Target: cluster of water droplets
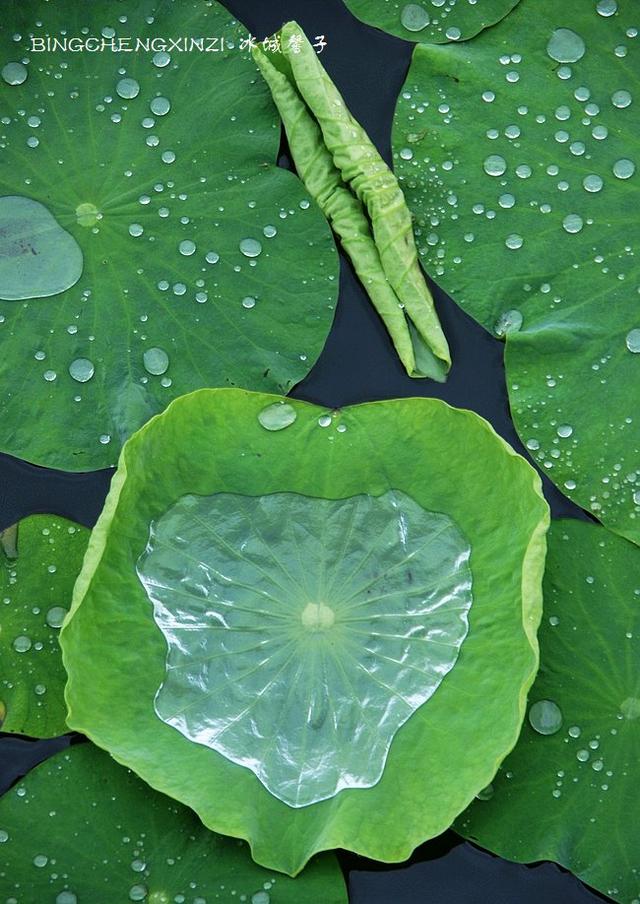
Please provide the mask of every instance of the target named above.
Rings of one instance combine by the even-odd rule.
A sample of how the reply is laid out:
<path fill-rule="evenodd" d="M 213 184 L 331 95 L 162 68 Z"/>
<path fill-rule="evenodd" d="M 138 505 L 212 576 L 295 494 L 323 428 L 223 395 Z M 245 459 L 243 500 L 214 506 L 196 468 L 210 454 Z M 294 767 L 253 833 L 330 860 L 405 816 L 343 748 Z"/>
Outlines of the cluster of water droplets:
<path fill-rule="evenodd" d="M 420 2 L 407 3 L 401 6 L 394 2 L 394 6 L 398 11 L 399 22 L 404 29 L 415 34 L 417 38 L 421 38 L 423 33 L 429 28 L 429 34 L 434 32 L 442 38 L 452 41 L 457 41 L 462 38 L 467 13 L 475 8 L 479 0 L 420 0 Z"/>

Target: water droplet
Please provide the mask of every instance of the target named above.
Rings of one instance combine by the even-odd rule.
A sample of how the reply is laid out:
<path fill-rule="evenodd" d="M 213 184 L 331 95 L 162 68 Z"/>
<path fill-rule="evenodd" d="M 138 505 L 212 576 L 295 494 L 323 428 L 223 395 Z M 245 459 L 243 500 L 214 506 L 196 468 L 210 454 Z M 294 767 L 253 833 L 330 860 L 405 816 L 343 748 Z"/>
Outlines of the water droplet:
<path fill-rule="evenodd" d="M 511 209 L 515 204 L 515 198 L 512 194 L 508 193 L 504 193 L 499 197 L 498 201 L 500 206 L 505 209 Z"/>
<path fill-rule="evenodd" d="M 196 245 L 193 241 L 189 240 L 185 240 L 179 243 L 179 251 L 182 255 L 186 256 L 190 256 L 195 253 L 196 249 Z"/>
<path fill-rule="evenodd" d="M 218 254 L 213 251 L 209 251 L 205 256 L 206 263 L 214 264 L 218 262 L 220 258 Z"/>
<path fill-rule="evenodd" d="M 581 730 L 579 726 L 574 725 L 568 729 L 568 733 L 571 738 L 577 739 L 581 734 Z"/>
<path fill-rule="evenodd" d="M 82 203 L 77 206 L 75 212 L 78 224 L 85 227 L 91 227 L 95 226 L 101 217 L 101 215 L 98 209 L 94 204 L 86 202 L 87 203 Z"/>
<path fill-rule="evenodd" d="M 625 719 L 634 720 L 640 717 L 640 698 L 634 697 L 629 697 L 624 700 L 620 706 L 620 710 Z"/>
<path fill-rule="evenodd" d="M 135 223 L 131 223 L 128 229 L 130 235 L 134 237 L 138 237 L 143 234 L 144 230 L 141 224 Z"/>
<path fill-rule="evenodd" d="M 629 91 L 621 89 L 614 92 L 611 97 L 611 101 L 614 106 L 620 109 L 623 109 L 629 106 L 632 102 L 632 97 Z"/>
<path fill-rule="evenodd" d="M 429 25 L 430 21 L 430 17 L 427 11 L 421 6 L 415 3 L 411 3 L 404 6 L 400 14 L 401 24 L 408 30 L 414 32 L 420 31 Z"/>
<path fill-rule="evenodd" d="M 49 626 L 55 628 L 61 628 L 63 622 L 68 610 L 60 606 L 50 608 L 46 615 L 46 621 Z"/>
<path fill-rule="evenodd" d="M 456 41 L 460 39 L 461 35 L 461 30 L 454 26 L 447 28 L 445 35 L 448 39 L 452 41 Z"/>
<path fill-rule="evenodd" d="M 614 163 L 613 168 L 613 172 L 616 177 L 623 180 L 631 177 L 634 173 L 636 168 L 635 164 L 632 160 L 625 158 L 621 158 Z"/>
<path fill-rule="evenodd" d="M 247 257 L 252 258 L 259 256 L 262 250 L 262 244 L 256 239 L 250 238 L 242 239 L 239 244 L 240 251 Z"/>
<path fill-rule="evenodd" d="M 491 783 L 477 793 L 476 797 L 478 800 L 485 801 L 490 800 L 494 795 L 494 787 Z"/>
<path fill-rule="evenodd" d="M 506 161 L 501 155 L 490 155 L 484 160 L 483 167 L 486 173 L 496 177 L 504 174 L 506 170 Z"/>
<path fill-rule="evenodd" d="M 591 765 L 593 770 L 597 772 L 602 771 L 602 770 L 604 766 L 604 762 L 600 759 L 598 759 L 593 761 Z"/>
<path fill-rule="evenodd" d="M 265 891 L 261 890 L 251 896 L 251 904 L 270 904 L 270 895 Z"/>
<path fill-rule="evenodd" d="M 399 153 L 400 157 L 405 160 L 411 160 L 414 156 L 414 151 L 410 148 L 402 148 Z"/>
<path fill-rule="evenodd" d="M 568 214 L 563 221 L 563 227 L 567 233 L 574 234 L 579 233 L 583 227 L 583 220 L 578 214 Z"/>
<path fill-rule="evenodd" d="M 48 857 L 43 854 L 37 854 L 33 859 L 33 865 L 39 868 L 43 868 L 47 865 L 48 861 Z"/>
<path fill-rule="evenodd" d="M 28 70 L 21 62 L 9 62 L 2 68 L 1 73 L 2 78 L 8 85 L 15 86 L 23 84 L 26 80 L 28 76 Z"/>
<path fill-rule="evenodd" d="M 634 328 L 627 333 L 625 341 L 628 350 L 633 353 L 640 353 L 640 328 Z"/>
<path fill-rule="evenodd" d="M 140 85 L 135 79 L 127 77 L 128 78 L 123 78 L 116 84 L 116 91 L 119 96 L 124 99 L 134 99 L 139 93 L 140 89 Z"/>
<path fill-rule="evenodd" d="M 518 234 L 514 233 L 507 236 L 505 240 L 505 244 L 507 248 L 514 250 L 521 248 L 524 242 L 523 237 Z"/>
<path fill-rule="evenodd" d="M 69 366 L 69 373 L 74 380 L 81 383 L 88 382 L 94 376 L 95 370 L 93 362 L 89 359 L 85 358 L 80 358 L 73 360 Z"/>
<path fill-rule="evenodd" d="M 104 445 L 105 445 L 109 444 L 111 440 L 111 436 L 108 434 L 101 434 L 99 438 L 99 442 Z"/>
<path fill-rule="evenodd" d="M 136 884 L 131 887 L 129 891 L 129 899 L 132 901 L 142 901 L 146 898 L 148 894 L 148 890 L 146 886 L 141 884 Z"/>
<path fill-rule="evenodd" d="M 143 360 L 144 366 L 148 373 L 155 375 L 159 375 L 163 374 L 168 370 L 169 364 L 169 355 L 161 348 L 157 347 L 153 347 L 146 350 L 143 355 Z"/>
<path fill-rule="evenodd" d="M 54 382 L 57 377 L 57 373 L 53 370 L 48 369 L 44 372 L 43 376 L 45 381 L 50 382 Z"/>
<path fill-rule="evenodd" d="M 157 116 L 164 116 L 171 110 L 171 104 L 169 99 L 163 96 L 159 96 L 152 99 L 150 103 L 150 109 L 153 114 Z"/>
<path fill-rule="evenodd" d="M 258 421 L 264 428 L 270 431 L 277 431 L 285 428 L 292 424 L 296 420 L 297 416 L 296 410 L 291 404 L 278 402 L 261 410 L 258 415 Z"/>
<path fill-rule="evenodd" d="M 571 436 L 573 432 L 572 426 L 567 424 L 563 424 L 557 427 L 557 435 L 562 438 L 567 438 Z"/>
<path fill-rule="evenodd" d="M 251 309 L 251 308 L 255 307 L 256 301 L 255 297 L 248 296 L 242 299 L 242 306 L 247 309 Z"/>
<path fill-rule="evenodd" d="M 581 762 L 587 762 L 590 756 L 589 751 L 585 749 L 579 749 L 576 754 L 576 758 Z"/>
<path fill-rule="evenodd" d="M 0 843 L 4 843 L 8 841 L 9 837 L 8 831 L 7 833 L 6 830 L 0 830 Z"/>
<path fill-rule="evenodd" d="M 36 695 L 41 696 L 45 694 L 46 692 L 46 686 L 42 684 L 36 684 L 34 688 L 34 691 Z"/>
<path fill-rule="evenodd" d="M 26 197 L 9 195 L 0 198 L 0 298 L 7 300 L 47 297 L 58 294 L 72 287 L 82 275 L 83 257 L 80 247 L 72 235 L 60 227 L 54 217 L 44 205 Z"/>
<path fill-rule="evenodd" d="M 166 150 L 161 155 L 161 159 L 163 163 L 170 164 L 175 161 L 176 157 L 175 153 L 170 150 Z"/>
<path fill-rule="evenodd" d="M 618 9 L 616 0 L 598 0 L 596 7 L 597 12 L 604 17 L 608 17 L 614 15 Z"/>
<path fill-rule="evenodd" d="M 66 890 L 58 894 L 55 900 L 55 904 L 77 904 L 77 896 L 73 892 Z"/>
<path fill-rule="evenodd" d="M 528 715 L 529 721 L 533 729 L 537 732 L 543 735 L 551 735 L 556 733 L 561 728 L 563 719 L 561 711 L 557 704 L 553 701 L 544 699 L 536 702 L 530 707 Z"/>
<path fill-rule="evenodd" d="M 318 418 L 318 422 L 319 426 L 324 428 L 329 427 L 332 421 L 331 416 L 327 415 L 323 415 Z"/>
<path fill-rule="evenodd" d="M 271 225 L 266 225 L 263 229 L 263 234 L 269 238 L 273 237 L 277 234 L 277 230 L 275 226 Z"/>
<path fill-rule="evenodd" d="M 547 53 L 554 61 L 563 63 L 576 62 L 581 59 L 584 54 L 586 49 L 584 41 L 580 36 L 573 31 L 567 28 L 558 28 L 553 33 L 547 45 Z"/>
<path fill-rule="evenodd" d="M 138 859 L 134 859 L 131 864 L 131 869 L 136 872 L 143 872 L 146 867 L 145 861 Z"/>
<path fill-rule="evenodd" d="M 152 63 L 158 68 L 163 68 L 167 66 L 170 62 L 171 58 L 169 53 L 165 51 L 160 51 L 155 53 L 152 59 Z"/>
<path fill-rule="evenodd" d="M 590 174 L 585 176 L 582 183 L 586 191 L 594 193 L 595 192 L 599 192 L 603 186 L 603 179 L 596 174 Z"/>

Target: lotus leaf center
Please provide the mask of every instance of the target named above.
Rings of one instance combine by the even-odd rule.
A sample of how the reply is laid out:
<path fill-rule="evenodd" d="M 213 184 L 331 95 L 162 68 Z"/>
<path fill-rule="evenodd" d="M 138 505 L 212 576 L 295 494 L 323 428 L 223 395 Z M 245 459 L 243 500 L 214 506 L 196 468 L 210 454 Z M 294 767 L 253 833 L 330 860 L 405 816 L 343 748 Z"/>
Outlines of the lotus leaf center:
<path fill-rule="evenodd" d="M 332 608 L 323 603 L 309 603 L 302 612 L 301 619 L 303 626 L 311 631 L 318 631 L 330 629 L 335 621 L 335 614 Z"/>

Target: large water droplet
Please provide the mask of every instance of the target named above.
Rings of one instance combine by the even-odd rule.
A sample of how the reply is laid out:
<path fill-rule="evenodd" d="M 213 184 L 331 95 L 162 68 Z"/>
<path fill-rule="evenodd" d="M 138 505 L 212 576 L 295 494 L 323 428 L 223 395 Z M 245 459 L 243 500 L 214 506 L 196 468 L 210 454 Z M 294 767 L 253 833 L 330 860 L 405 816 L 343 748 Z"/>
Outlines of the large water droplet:
<path fill-rule="evenodd" d="M 74 380 L 81 383 L 89 382 L 95 373 L 94 363 L 89 359 L 85 358 L 78 358 L 71 362 L 69 366 L 69 373 Z"/>
<path fill-rule="evenodd" d="M 634 173 L 636 168 L 635 164 L 632 160 L 625 158 L 621 158 L 614 163 L 613 168 L 613 172 L 616 177 L 623 180 L 631 177 Z"/>
<path fill-rule="evenodd" d="M 584 41 L 579 35 L 570 29 L 566 28 L 558 28 L 553 33 L 547 45 L 547 53 L 552 60 L 563 63 L 576 62 L 581 59 L 584 54 L 586 49 Z"/>
<path fill-rule="evenodd" d="M 574 234 L 579 233 L 583 227 L 583 220 L 578 214 L 568 214 L 563 220 L 563 227 L 567 233 Z"/>
<path fill-rule="evenodd" d="M 15 86 L 22 84 L 25 82 L 28 76 L 28 70 L 21 62 L 9 62 L 2 68 L 1 73 L 2 78 L 8 85 Z"/>
<path fill-rule="evenodd" d="M 634 328 L 627 333 L 625 342 L 628 350 L 633 353 L 640 353 L 640 328 Z"/>
<path fill-rule="evenodd" d="M 136 80 L 132 78 L 127 77 L 121 79 L 116 86 L 116 91 L 119 96 L 124 99 L 133 99 L 139 94 L 140 86 Z"/>
<path fill-rule="evenodd" d="M 616 0 L 598 0 L 596 7 L 597 12 L 604 17 L 608 17 L 614 15 L 617 11 L 618 8 Z"/>
<path fill-rule="evenodd" d="M 60 628 L 62 625 L 68 610 L 60 606 L 50 608 L 46 615 L 46 621 L 49 626 L 55 628 Z"/>
<path fill-rule="evenodd" d="M 23 196 L 0 196 L 0 298 L 7 300 L 18 300 L 53 296 L 66 290 L 76 283 L 82 274 L 83 264 L 82 252 L 74 237 L 61 228 L 53 216 L 43 204 Z"/>
<path fill-rule="evenodd" d="M 489 155 L 484 161 L 483 166 L 486 173 L 492 176 L 501 176 L 506 170 L 506 161 L 501 155 Z"/>
<path fill-rule="evenodd" d="M 71 891 L 66 890 L 59 893 L 56 898 L 56 904 L 77 904 L 77 896 Z"/>
<path fill-rule="evenodd" d="M 157 347 L 153 347 L 146 350 L 143 355 L 143 360 L 144 366 L 148 373 L 155 375 L 160 375 L 165 373 L 169 366 L 169 355 L 161 348 Z"/>
<path fill-rule="evenodd" d="M 256 239 L 250 238 L 242 239 L 239 244 L 240 251 L 247 257 L 252 258 L 259 256 L 262 250 L 262 244 Z"/>
<path fill-rule="evenodd" d="M 421 6 L 415 3 L 411 3 L 404 6 L 401 12 L 400 18 L 402 26 L 410 31 L 415 32 L 420 31 L 429 25 L 430 21 L 430 17 L 427 11 Z"/>
<path fill-rule="evenodd" d="M 97 207 L 91 203 L 85 202 L 77 205 L 75 212 L 78 224 L 87 227 L 92 227 L 96 225 L 101 216 Z"/>
<path fill-rule="evenodd" d="M 554 701 L 544 699 L 534 703 L 529 710 L 528 717 L 532 728 L 541 735 L 551 735 L 556 733 L 561 728 L 563 719 L 561 710 Z"/>
<path fill-rule="evenodd" d="M 264 428 L 270 431 L 277 431 L 285 428 L 292 424 L 297 418 L 297 414 L 295 409 L 291 404 L 278 402 L 261 410 L 258 415 L 258 421 Z"/>
<path fill-rule="evenodd" d="M 494 332 L 497 337 L 503 337 L 510 333 L 519 331 L 523 323 L 523 315 L 518 309 L 511 309 L 502 313 L 494 326 Z"/>

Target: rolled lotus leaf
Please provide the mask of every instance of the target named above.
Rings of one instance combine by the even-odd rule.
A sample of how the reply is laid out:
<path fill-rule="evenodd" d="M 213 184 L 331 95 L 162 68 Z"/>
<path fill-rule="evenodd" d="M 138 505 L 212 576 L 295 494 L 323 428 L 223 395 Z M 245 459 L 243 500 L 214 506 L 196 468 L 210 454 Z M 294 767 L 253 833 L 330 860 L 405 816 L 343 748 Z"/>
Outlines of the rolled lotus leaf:
<path fill-rule="evenodd" d="M 354 119 L 298 24 L 289 21 L 273 39 L 272 44 L 282 49 L 270 53 L 255 47 L 253 55 L 270 89 L 283 121 L 298 173 L 342 240 L 343 246 L 390 334 L 400 358 L 410 376 L 428 376 L 443 382 L 452 363 L 447 342 L 442 331 L 432 298 L 418 262 L 411 217 L 398 182 L 359 123 Z"/>

